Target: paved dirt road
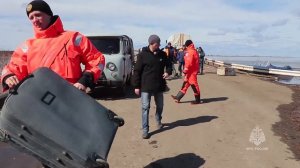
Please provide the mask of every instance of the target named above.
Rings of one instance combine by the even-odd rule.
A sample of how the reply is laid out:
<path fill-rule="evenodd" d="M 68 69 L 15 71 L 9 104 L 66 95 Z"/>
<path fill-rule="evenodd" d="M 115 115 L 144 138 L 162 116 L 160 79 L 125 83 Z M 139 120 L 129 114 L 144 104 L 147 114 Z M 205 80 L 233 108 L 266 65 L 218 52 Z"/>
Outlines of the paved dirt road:
<path fill-rule="evenodd" d="M 152 168 L 168 167 L 183 168 L 199 168 L 197 167 L 214 168 L 223 167 L 230 168 L 234 167 L 253 168 L 296 168 L 300 167 L 300 162 L 295 160 L 287 145 L 281 142 L 279 137 L 274 135 L 272 128 L 273 124 L 280 120 L 279 113 L 276 109 L 280 104 L 290 104 L 291 100 L 292 91 L 286 87 L 277 85 L 271 82 L 263 81 L 247 75 L 240 75 L 232 77 L 222 77 L 215 74 L 207 74 L 203 76 L 199 76 L 200 85 L 202 92 L 202 97 L 205 103 L 200 105 L 190 105 L 189 101 L 193 100 L 193 95 L 191 91 L 182 99 L 183 103 L 179 104 L 174 103 L 170 96 L 172 94 L 176 94 L 181 85 L 181 79 L 173 80 L 168 82 L 171 91 L 165 94 L 165 106 L 163 120 L 166 126 L 160 131 L 155 131 L 155 123 L 154 116 L 155 106 L 153 101 L 151 108 L 151 130 L 153 134 L 149 140 L 142 140 L 140 126 L 141 121 L 140 110 L 140 99 L 134 99 L 118 100 L 110 101 L 100 100 L 101 103 L 113 110 L 125 118 L 126 122 L 125 126 L 120 128 L 109 156 L 109 162 L 112 167 L 124 167 L 139 168 L 143 167 Z M 257 146 L 249 141 L 252 130 L 258 126 L 264 134 L 265 141 Z M 257 140 L 262 139 L 261 134 L 255 134 L 258 135 Z"/>
<path fill-rule="evenodd" d="M 232 77 L 222 77 L 208 73 L 203 76 L 199 76 L 201 90 L 204 103 L 200 105 L 190 105 L 190 101 L 194 99 L 191 89 L 182 100 L 184 102 L 179 104 L 174 103 L 170 96 L 172 94 L 176 94 L 182 83 L 181 79 L 169 81 L 168 84 L 171 89 L 165 96 L 165 107 L 163 117 L 164 128 L 160 131 L 156 131 L 154 117 L 155 106 L 153 100 L 151 108 L 150 128 L 152 135 L 150 139 L 144 141 L 141 137 L 141 124 L 140 99 L 128 93 L 126 99 L 122 98 L 108 96 L 105 90 L 98 90 L 105 94 L 99 97 L 99 102 L 114 111 L 125 119 L 126 124 L 119 129 L 112 147 L 108 160 L 112 168 L 196 168 L 200 167 L 211 168 L 217 168 L 221 167 L 230 168 L 234 167 L 253 168 L 296 168 L 300 167 L 300 162 L 294 159 L 293 153 L 289 150 L 287 145 L 280 141 L 280 137 L 274 135 L 272 128 L 274 124 L 280 120 L 278 111 L 276 110 L 279 105 L 291 103 L 292 90 L 284 86 L 277 85 L 271 82 L 263 81 L 247 75 L 240 75 Z M 1 168 L 5 160 L 4 146 L 0 146 L 0 160 Z M 257 126 L 261 131 L 253 135 L 257 145 L 249 141 L 250 135 Z M 14 158 L 14 156 L 9 155 L 8 159 Z M 263 138 L 266 141 L 260 143 Z M 37 162 L 31 163 L 35 166 Z"/>

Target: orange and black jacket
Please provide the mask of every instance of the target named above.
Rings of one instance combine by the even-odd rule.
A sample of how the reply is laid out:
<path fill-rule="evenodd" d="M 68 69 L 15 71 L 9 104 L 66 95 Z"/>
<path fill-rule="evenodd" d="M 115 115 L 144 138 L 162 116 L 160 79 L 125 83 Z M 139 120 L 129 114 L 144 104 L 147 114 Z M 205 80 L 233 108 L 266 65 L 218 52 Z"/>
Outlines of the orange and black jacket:
<path fill-rule="evenodd" d="M 86 86 L 90 84 L 91 79 L 92 83 L 99 79 L 100 75 L 105 63 L 105 59 L 102 53 L 97 50 L 87 38 L 78 32 L 70 31 L 65 31 L 59 16 L 54 16 L 53 24 L 51 24 L 46 30 L 40 31 L 34 28 L 35 37 L 27 40 L 20 46 L 14 52 L 9 63 L 3 68 L 1 79 L 5 91 L 9 87 L 3 83 L 8 76 L 16 75 L 19 80 L 21 80 L 40 67 L 47 67 L 55 72 L 68 81 L 73 84 L 77 82 L 81 83 Z M 81 62 L 85 67 L 82 71 Z"/>
<path fill-rule="evenodd" d="M 190 44 L 192 45 L 189 45 L 185 51 L 184 61 L 185 63 L 183 72 L 186 74 L 190 75 L 193 74 L 197 74 L 199 69 L 199 55 L 197 51 L 194 46 L 194 44 Z"/>

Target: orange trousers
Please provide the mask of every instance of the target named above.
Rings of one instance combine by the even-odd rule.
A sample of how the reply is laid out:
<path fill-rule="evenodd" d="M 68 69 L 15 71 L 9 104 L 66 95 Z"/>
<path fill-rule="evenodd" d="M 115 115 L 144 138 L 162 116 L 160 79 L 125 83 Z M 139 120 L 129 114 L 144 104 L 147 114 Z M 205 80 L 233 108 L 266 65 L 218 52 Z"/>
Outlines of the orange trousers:
<path fill-rule="evenodd" d="M 186 94 L 187 91 L 190 86 L 192 87 L 193 91 L 195 96 L 200 95 L 200 90 L 197 79 L 197 73 L 192 73 L 194 74 L 186 74 L 184 80 L 181 90 L 182 93 L 185 94 Z"/>

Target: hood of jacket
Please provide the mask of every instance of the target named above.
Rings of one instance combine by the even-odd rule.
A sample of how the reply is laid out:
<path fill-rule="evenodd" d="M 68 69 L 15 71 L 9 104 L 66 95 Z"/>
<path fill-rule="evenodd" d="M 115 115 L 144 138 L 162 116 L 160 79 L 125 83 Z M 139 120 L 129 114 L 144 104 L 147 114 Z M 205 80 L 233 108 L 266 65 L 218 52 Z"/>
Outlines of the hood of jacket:
<path fill-rule="evenodd" d="M 191 44 L 186 48 L 189 49 L 195 49 L 195 47 L 193 43 Z"/>
<path fill-rule="evenodd" d="M 142 50 L 143 52 L 147 52 L 154 53 L 154 54 L 160 52 L 160 49 L 158 49 L 153 52 L 150 50 L 149 46 L 145 46 L 147 47 L 143 47 Z"/>
<path fill-rule="evenodd" d="M 47 29 L 43 30 L 39 30 L 36 28 L 34 28 L 34 33 L 36 38 L 45 38 L 54 37 L 62 33 L 63 31 L 64 33 L 64 30 L 62 22 L 59 16 L 54 16 L 54 21 Z"/>

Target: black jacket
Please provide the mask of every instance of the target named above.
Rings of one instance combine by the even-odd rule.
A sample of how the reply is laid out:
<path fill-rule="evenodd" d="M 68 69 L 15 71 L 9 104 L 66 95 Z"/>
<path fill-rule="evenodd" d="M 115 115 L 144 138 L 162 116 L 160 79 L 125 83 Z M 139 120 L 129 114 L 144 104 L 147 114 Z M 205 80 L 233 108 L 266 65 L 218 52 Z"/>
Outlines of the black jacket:
<path fill-rule="evenodd" d="M 155 93 L 165 91 L 166 87 L 166 82 L 164 78 L 163 80 L 163 75 L 165 72 L 165 68 L 167 73 L 170 75 L 172 74 L 172 66 L 171 62 L 167 58 L 166 54 L 164 51 L 158 50 L 155 52 L 151 52 L 149 48 L 150 47 L 144 47 L 141 52 L 137 57 L 137 61 L 135 66 L 134 67 L 134 71 L 132 85 L 133 83 L 134 88 L 141 89 L 141 92 Z"/>

